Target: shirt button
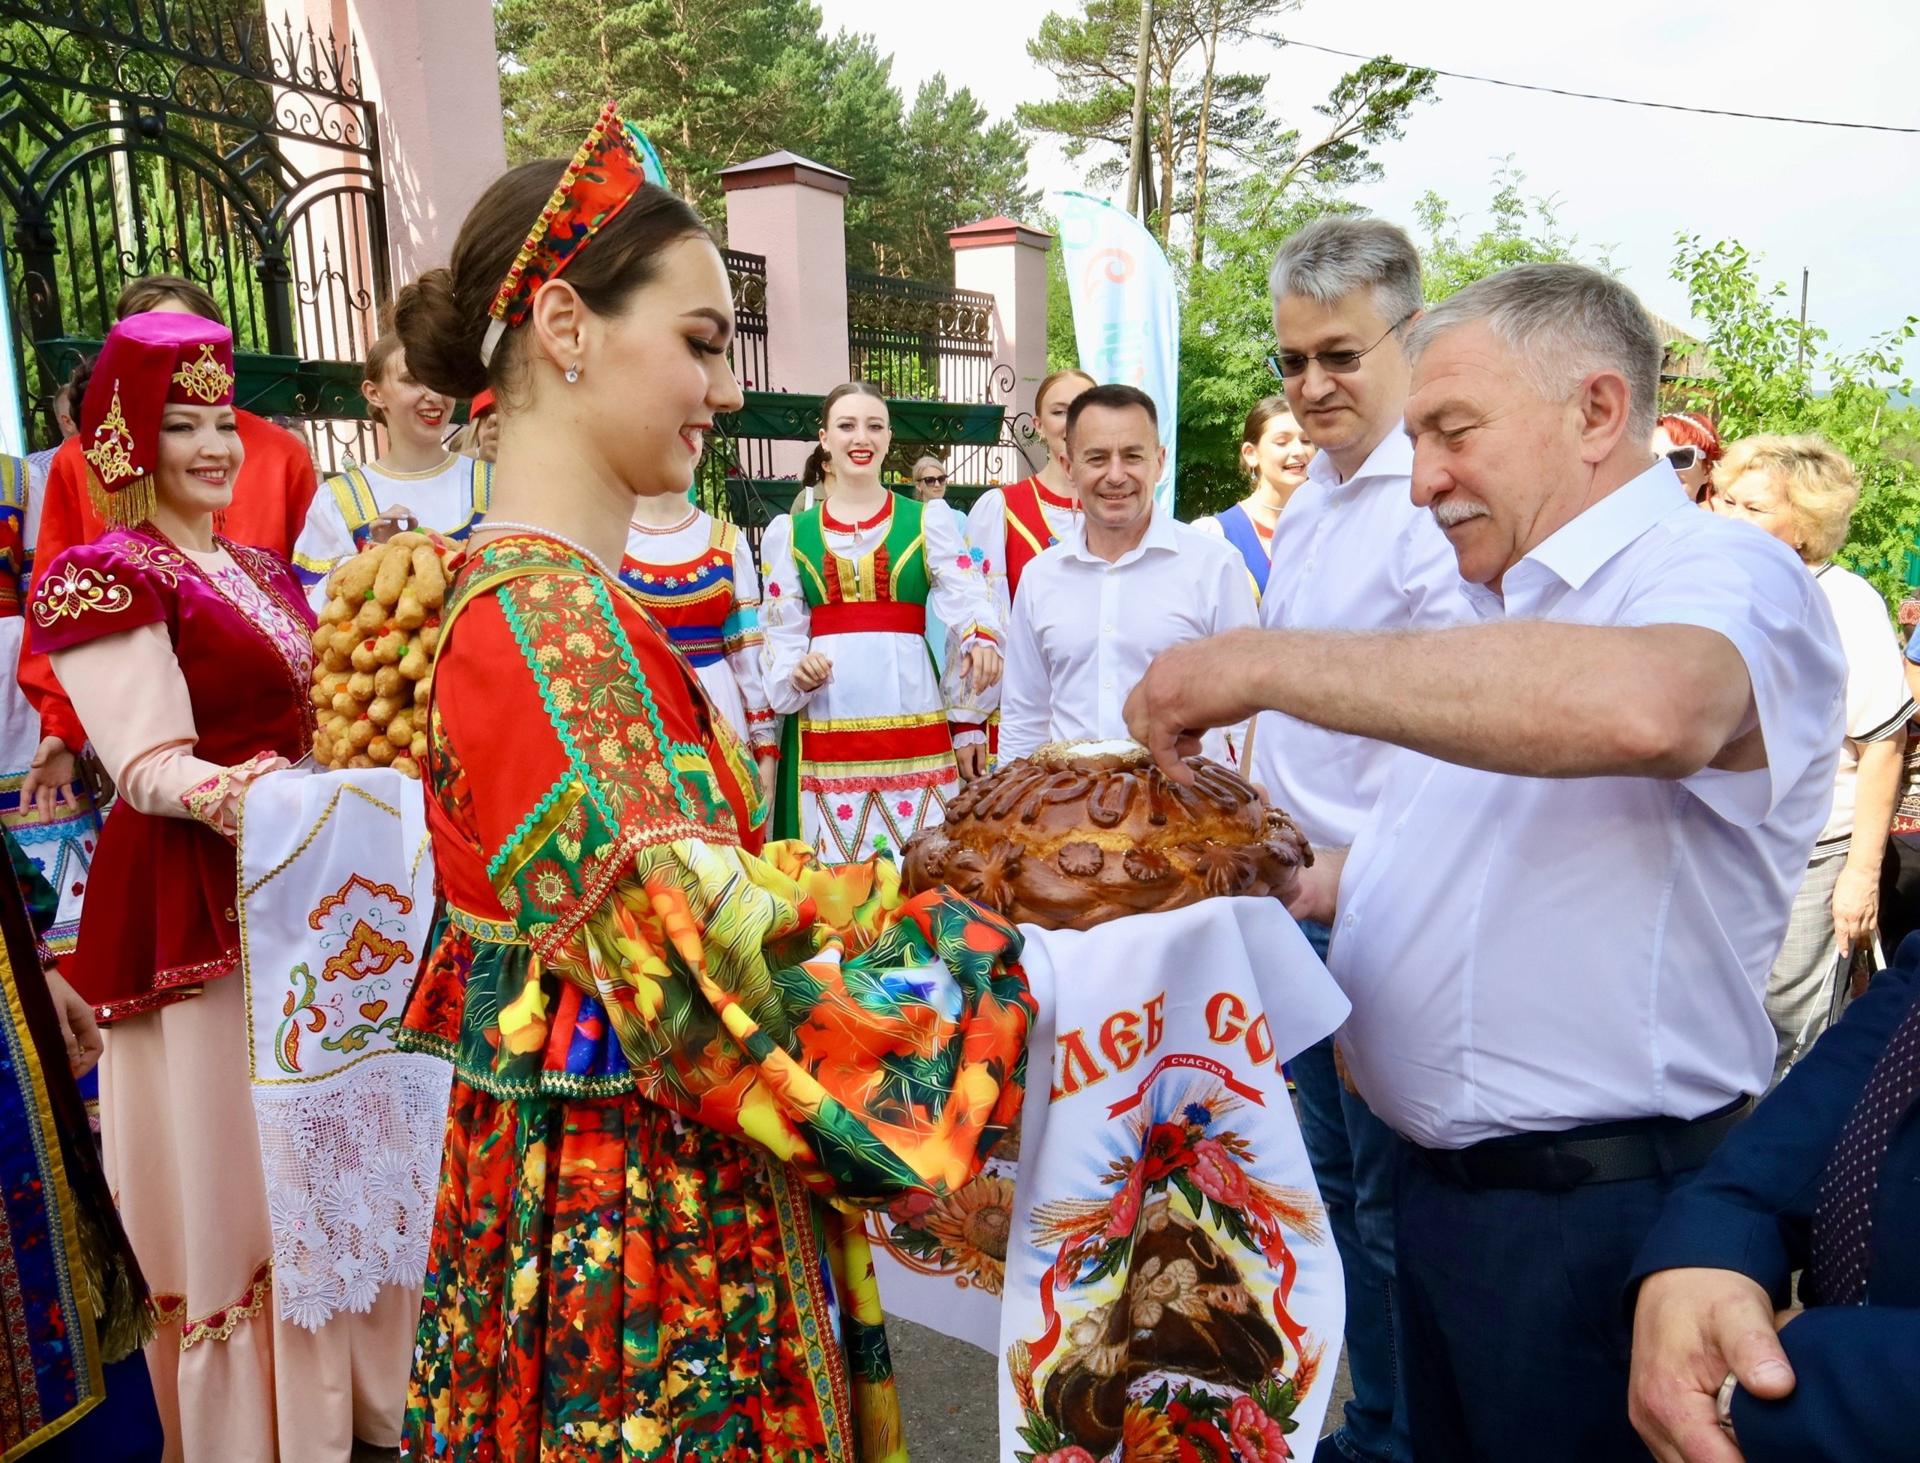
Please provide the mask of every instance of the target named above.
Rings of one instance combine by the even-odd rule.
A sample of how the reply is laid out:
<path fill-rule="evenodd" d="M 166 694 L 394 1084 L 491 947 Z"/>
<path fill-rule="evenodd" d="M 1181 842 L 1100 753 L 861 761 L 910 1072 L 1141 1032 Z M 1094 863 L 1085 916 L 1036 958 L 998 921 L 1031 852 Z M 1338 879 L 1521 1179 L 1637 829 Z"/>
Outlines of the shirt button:
<path fill-rule="evenodd" d="M 1353 913 L 1349 913 L 1344 917 L 1343 924 L 1343 928 L 1351 928 L 1355 925 L 1357 918 L 1357 914 Z"/>

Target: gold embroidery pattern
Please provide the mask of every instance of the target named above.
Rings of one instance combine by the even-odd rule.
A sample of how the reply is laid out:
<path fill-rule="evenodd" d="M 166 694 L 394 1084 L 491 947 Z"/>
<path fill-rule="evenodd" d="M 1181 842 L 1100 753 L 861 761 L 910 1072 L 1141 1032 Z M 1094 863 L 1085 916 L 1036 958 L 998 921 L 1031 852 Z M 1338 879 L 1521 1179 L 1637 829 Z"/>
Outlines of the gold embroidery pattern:
<path fill-rule="evenodd" d="M 183 554 L 170 546 L 139 539 L 129 539 L 117 545 L 117 554 L 133 567 L 150 573 L 170 588 L 178 588 L 179 572 L 187 563 Z"/>
<path fill-rule="evenodd" d="M 96 569 L 69 564 L 35 595 L 32 605 L 33 618 L 42 628 L 49 628 L 64 617 L 78 619 L 90 612 L 113 613 L 129 608 L 134 596 L 124 584 L 115 583 Z"/>
<path fill-rule="evenodd" d="M 132 453 L 135 442 L 123 412 L 120 396 L 119 383 L 116 379 L 108 413 L 94 432 L 95 443 L 82 453 L 94 469 L 104 485 L 109 486 L 140 474 L 141 470 L 134 461 Z"/>
<path fill-rule="evenodd" d="M 208 404 L 217 404 L 227 397 L 234 384 L 234 375 L 225 369 L 215 357 L 213 344 L 203 343 L 200 356 L 191 366 L 183 366 L 172 376 L 172 381 L 189 394 Z"/>

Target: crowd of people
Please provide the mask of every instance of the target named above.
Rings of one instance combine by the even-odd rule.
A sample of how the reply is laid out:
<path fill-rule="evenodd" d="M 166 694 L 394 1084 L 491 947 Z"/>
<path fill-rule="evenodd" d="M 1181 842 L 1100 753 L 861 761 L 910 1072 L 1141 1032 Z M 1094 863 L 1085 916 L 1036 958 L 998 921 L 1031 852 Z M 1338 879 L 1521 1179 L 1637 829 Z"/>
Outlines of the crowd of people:
<path fill-rule="evenodd" d="M 1572 264 L 1515 267 L 1427 308 L 1417 251 L 1390 222 L 1332 217 L 1290 238 L 1271 271 L 1277 389 L 1246 415 L 1244 500 L 1190 526 L 1154 499 L 1166 463 L 1152 398 L 1068 369 L 1037 385 L 1041 468 L 955 512 L 941 457 L 900 470 L 885 396 L 861 381 L 831 391 L 798 495 L 759 541 L 693 504 L 688 488 L 718 417 L 738 407 L 728 278 L 708 229 L 683 201 L 651 185 L 611 108 L 576 157 L 515 167 L 474 205 L 446 266 L 408 284 L 363 373 L 383 452 L 322 481 L 298 437 L 235 406 L 232 338 L 204 289 L 171 276 L 131 284 L 106 343 L 61 398 L 62 447 L 0 468 L 1 611 L 19 671 L 0 724 L 17 797 L 0 811 L 17 878 L 0 889 L 9 1018 L 33 1038 L 6 1066 L 26 1103 L 5 1174 L 63 1186 L 40 1207 L 86 1284 L 51 1285 L 32 1395 L 0 1411 L 0 1444 L 50 1458 L 345 1459 L 355 1437 L 418 1458 L 899 1458 L 906 1450 L 860 1207 L 964 1186 L 1019 1109 L 1032 1007 L 1011 926 L 950 894 L 902 895 L 893 860 L 967 782 L 1048 742 L 1140 740 L 1176 779 L 1193 753 L 1234 766 L 1301 826 L 1317 853 L 1292 912 L 1353 1004 L 1345 1027 L 1292 1061 L 1298 1116 L 1344 1270 L 1351 1398 L 1320 1459 L 1870 1459 L 1900 1457 L 1920 1333 L 1920 1275 L 1903 1248 L 1920 1173 L 1920 956 L 1891 962 L 1903 808 L 1920 822 L 1905 746 L 1919 677 L 1875 588 L 1836 561 L 1860 488 L 1844 455 L 1815 437 L 1720 440 L 1708 415 L 1661 411 L 1660 341 L 1620 282 Z M 248 786 L 308 753 L 315 619 L 334 569 L 392 529 L 418 526 L 458 553 L 433 665 L 425 791 L 443 911 L 408 1004 L 402 1044 L 454 1064 L 440 1202 L 421 1283 L 312 1331 L 273 1305 L 272 1224 L 247 1088 L 232 838 Z M 939 949 L 953 981 L 931 992 L 888 975 Z M 99 1061 L 99 1153 L 74 1086 Z"/>

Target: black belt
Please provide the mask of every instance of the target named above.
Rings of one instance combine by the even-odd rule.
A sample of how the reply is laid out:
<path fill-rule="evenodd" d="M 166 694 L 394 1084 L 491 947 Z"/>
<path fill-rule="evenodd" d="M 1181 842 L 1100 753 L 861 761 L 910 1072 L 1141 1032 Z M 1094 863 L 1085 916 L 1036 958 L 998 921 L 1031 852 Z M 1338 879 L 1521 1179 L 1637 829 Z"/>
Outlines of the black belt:
<path fill-rule="evenodd" d="M 1422 1163 L 1445 1179 L 1466 1188 L 1565 1191 L 1586 1184 L 1616 1182 L 1685 1173 L 1701 1166 L 1729 1133 L 1747 1116 L 1754 1100 L 1744 1097 L 1696 1120 L 1660 1118 L 1490 1139 L 1460 1150 L 1438 1150 L 1409 1145 Z"/>

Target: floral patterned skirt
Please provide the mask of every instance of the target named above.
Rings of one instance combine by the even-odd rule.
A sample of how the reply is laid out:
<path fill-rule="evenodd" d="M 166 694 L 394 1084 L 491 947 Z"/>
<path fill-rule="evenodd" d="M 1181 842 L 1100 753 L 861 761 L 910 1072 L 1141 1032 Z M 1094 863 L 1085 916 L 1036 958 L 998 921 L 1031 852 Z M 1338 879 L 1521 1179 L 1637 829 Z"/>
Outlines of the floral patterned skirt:
<path fill-rule="evenodd" d="M 761 1152 L 620 1090 L 625 1072 L 593 1002 L 548 976 L 550 1005 L 564 1017 L 543 1050 L 516 1054 L 498 1039 L 500 992 L 520 989 L 528 958 L 525 945 L 485 943 L 454 927 L 441 940 L 412 998 L 406 1044 L 455 1058 L 456 1078 L 403 1443 L 403 1458 L 503 1463 L 562 1463 L 689 1458 L 787 1463 L 880 1463 L 906 1459 L 870 1255 L 858 1222 L 815 1201 L 789 1170 Z"/>

